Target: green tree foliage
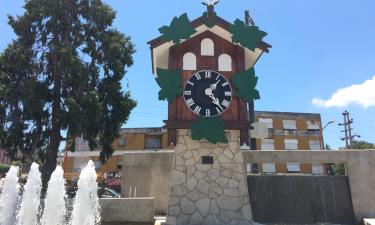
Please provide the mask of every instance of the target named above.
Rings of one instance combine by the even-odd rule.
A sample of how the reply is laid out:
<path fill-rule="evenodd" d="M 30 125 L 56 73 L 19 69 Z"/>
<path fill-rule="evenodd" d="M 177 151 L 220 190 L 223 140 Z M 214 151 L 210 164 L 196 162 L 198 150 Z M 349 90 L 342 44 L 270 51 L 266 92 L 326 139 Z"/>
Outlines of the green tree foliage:
<path fill-rule="evenodd" d="M 18 151 L 30 156 L 39 151 L 44 149 L 43 181 L 48 180 L 56 165 L 57 154 L 60 143 L 63 139 L 61 133 L 65 130 L 68 139 L 75 141 L 75 137 L 82 137 L 88 141 L 92 150 L 96 146 L 96 138 L 104 145 L 100 156 L 104 160 L 111 156 L 113 150 L 111 144 L 117 136 L 121 125 L 126 122 L 131 111 L 137 103 L 130 98 L 130 93 L 123 90 L 121 82 L 126 72 L 126 68 L 133 64 L 132 54 L 136 51 L 130 39 L 112 27 L 116 14 L 111 8 L 100 0 L 30 0 L 25 2 L 25 14 L 15 17 L 9 16 L 9 23 L 18 37 L 0 56 L 0 140 L 1 144 L 13 158 Z"/>
<path fill-rule="evenodd" d="M 157 83 L 161 89 L 158 94 L 159 96 L 159 100 L 166 100 L 170 102 L 172 102 L 176 97 L 176 96 L 181 94 L 182 92 L 182 88 L 180 87 L 181 81 L 181 71 L 171 71 L 164 69 L 157 68 L 157 76 L 155 79 Z"/>
<path fill-rule="evenodd" d="M 260 95 L 258 90 L 255 89 L 256 86 L 258 81 L 258 77 L 255 76 L 255 71 L 253 67 L 249 69 L 239 73 L 234 74 L 232 78 L 232 82 L 237 91 L 236 95 L 237 95 L 238 98 L 242 98 L 245 102 L 250 102 L 255 99 L 255 100 L 260 99 Z"/>
<path fill-rule="evenodd" d="M 235 43 L 240 43 L 242 46 L 254 51 L 257 45 L 267 34 L 267 33 L 259 29 L 259 27 L 255 26 L 246 26 L 246 24 L 242 21 L 238 19 L 230 26 L 230 30 L 232 34 L 232 42 Z"/>
<path fill-rule="evenodd" d="M 186 13 L 185 13 L 178 17 L 174 17 L 170 25 L 171 26 L 164 26 L 160 28 L 159 29 L 159 30 L 162 35 L 162 39 L 166 41 L 172 41 L 176 44 L 179 44 L 182 39 L 187 39 L 197 31 L 192 27 L 192 26 L 188 17 Z"/>
<path fill-rule="evenodd" d="M 0 164 L 0 175 L 5 174 L 9 171 L 10 167 L 10 165 Z"/>
<path fill-rule="evenodd" d="M 371 143 L 364 141 L 359 141 L 353 140 L 352 142 L 351 149 L 375 149 L 375 145 L 372 143 Z"/>
<path fill-rule="evenodd" d="M 191 127 L 192 135 L 192 139 L 194 140 L 198 140 L 205 139 L 210 142 L 215 144 L 220 142 L 221 143 L 228 143 L 228 141 L 225 134 L 224 128 L 224 124 L 221 118 L 219 117 L 214 117 L 208 118 L 200 117 L 197 121 L 193 123 Z"/>

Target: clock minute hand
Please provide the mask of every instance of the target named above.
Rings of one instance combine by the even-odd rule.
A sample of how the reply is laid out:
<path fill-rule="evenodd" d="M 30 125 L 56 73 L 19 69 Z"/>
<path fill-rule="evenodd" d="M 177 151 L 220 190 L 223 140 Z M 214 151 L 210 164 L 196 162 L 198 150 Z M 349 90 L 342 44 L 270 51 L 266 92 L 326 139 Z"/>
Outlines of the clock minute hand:
<path fill-rule="evenodd" d="M 215 89 L 216 87 L 216 85 L 218 82 L 215 84 L 211 85 L 210 88 L 206 88 L 205 91 L 205 95 L 209 96 L 212 100 L 213 104 L 217 105 L 223 112 L 223 109 L 220 104 L 218 98 L 216 98 L 212 92 L 212 86 L 215 85 Z"/>
<path fill-rule="evenodd" d="M 216 84 L 211 84 L 210 87 L 211 90 L 216 90 L 217 85 L 220 81 L 220 80 L 215 83 Z"/>

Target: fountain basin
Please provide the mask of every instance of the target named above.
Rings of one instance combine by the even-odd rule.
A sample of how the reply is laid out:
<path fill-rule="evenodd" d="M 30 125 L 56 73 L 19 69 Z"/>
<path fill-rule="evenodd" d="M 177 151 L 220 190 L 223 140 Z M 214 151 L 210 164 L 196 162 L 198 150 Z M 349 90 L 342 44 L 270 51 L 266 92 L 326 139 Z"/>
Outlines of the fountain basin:
<path fill-rule="evenodd" d="M 124 224 L 154 224 L 154 197 L 141 197 L 139 198 L 103 198 L 99 199 L 100 204 L 101 208 L 101 216 L 103 224 L 107 225 Z"/>

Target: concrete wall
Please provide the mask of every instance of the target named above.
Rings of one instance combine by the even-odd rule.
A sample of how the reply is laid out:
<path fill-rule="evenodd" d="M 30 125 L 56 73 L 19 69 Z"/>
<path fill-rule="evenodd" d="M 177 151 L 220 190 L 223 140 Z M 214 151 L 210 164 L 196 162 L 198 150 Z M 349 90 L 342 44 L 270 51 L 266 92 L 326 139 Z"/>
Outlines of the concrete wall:
<path fill-rule="evenodd" d="M 348 181 L 346 176 L 336 176 L 332 177 L 324 176 L 282 176 L 276 175 L 268 176 L 250 175 L 248 178 L 249 191 L 254 221 L 261 223 L 281 223 L 308 224 L 324 222 L 335 224 L 353 224 L 354 221 L 353 212 Z"/>
<path fill-rule="evenodd" d="M 243 151 L 244 163 L 251 163 L 275 162 L 282 163 L 290 162 L 313 163 L 345 163 L 349 183 L 354 214 L 356 222 L 360 222 L 364 218 L 371 218 L 375 217 L 375 193 L 374 189 L 375 185 L 375 150 L 343 150 L 339 151 Z"/>
<path fill-rule="evenodd" d="M 101 214 L 102 220 L 105 224 L 120 223 L 122 224 L 127 223 L 137 223 L 154 224 L 154 213 L 153 206 L 154 198 L 118 198 L 114 199 L 100 199 L 101 210 L 102 210 Z"/>
<path fill-rule="evenodd" d="M 123 155 L 123 162 L 122 169 L 123 167 L 122 184 L 122 196 L 128 196 L 130 187 L 132 188 L 133 195 L 134 193 L 134 189 L 136 188 L 137 197 L 154 197 L 154 208 L 156 214 L 166 214 L 168 204 L 170 188 L 169 187 L 170 177 L 173 155 L 173 151 L 143 152 L 128 152 Z"/>

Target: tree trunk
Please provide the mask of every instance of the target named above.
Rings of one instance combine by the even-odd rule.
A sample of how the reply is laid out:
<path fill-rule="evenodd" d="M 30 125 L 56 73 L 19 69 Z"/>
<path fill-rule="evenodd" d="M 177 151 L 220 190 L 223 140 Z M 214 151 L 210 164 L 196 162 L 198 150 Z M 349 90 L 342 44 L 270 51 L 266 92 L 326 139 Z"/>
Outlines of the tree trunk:
<path fill-rule="evenodd" d="M 45 193 L 47 189 L 48 183 L 52 173 L 55 169 L 57 164 L 57 154 L 61 139 L 61 133 L 60 135 L 61 127 L 61 76 L 59 68 L 58 57 L 57 50 L 53 48 L 51 57 L 52 65 L 52 76 L 54 87 L 53 86 L 52 109 L 52 114 L 51 129 L 50 140 L 45 157 L 45 161 L 42 172 L 42 178 L 43 188 L 42 193 Z M 54 36 L 54 43 L 57 47 L 58 36 L 56 33 Z"/>

